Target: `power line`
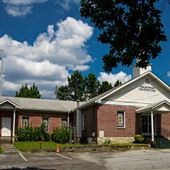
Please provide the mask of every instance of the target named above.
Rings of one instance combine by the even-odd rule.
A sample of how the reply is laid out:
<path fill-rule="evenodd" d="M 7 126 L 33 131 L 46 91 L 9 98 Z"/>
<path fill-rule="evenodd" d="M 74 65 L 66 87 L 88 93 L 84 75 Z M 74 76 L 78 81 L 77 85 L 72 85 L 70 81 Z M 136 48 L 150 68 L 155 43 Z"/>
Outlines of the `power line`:
<path fill-rule="evenodd" d="M 3 50 L 0 50 L 0 97 L 2 95 L 3 81 L 3 75 L 4 77 L 3 72 Z"/>

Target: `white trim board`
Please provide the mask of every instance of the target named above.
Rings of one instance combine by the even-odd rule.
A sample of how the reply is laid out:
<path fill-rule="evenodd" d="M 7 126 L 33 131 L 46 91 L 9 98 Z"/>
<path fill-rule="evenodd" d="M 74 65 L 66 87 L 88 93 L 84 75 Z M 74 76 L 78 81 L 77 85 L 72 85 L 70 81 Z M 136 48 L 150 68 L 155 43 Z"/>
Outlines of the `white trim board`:
<path fill-rule="evenodd" d="M 163 86 L 170 92 L 170 87 L 161 80 L 155 75 L 151 72 L 149 71 L 145 73 L 140 76 L 133 79 L 123 85 L 122 85 L 119 87 L 115 89 L 109 93 L 103 96 L 94 102 L 99 102 L 105 98 L 116 92 L 129 85 L 138 80 L 147 75 L 150 75 L 154 78 Z"/>

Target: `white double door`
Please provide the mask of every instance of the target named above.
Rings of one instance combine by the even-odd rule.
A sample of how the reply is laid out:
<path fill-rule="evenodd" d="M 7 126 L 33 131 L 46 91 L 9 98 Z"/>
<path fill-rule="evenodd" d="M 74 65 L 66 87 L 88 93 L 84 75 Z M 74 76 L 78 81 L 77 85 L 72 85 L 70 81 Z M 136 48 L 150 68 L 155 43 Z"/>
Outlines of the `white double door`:
<path fill-rule="evenodd" d="M 2 117 L 1 122 L 1 136 L 6 136 L 7 137 L 11 136 L 11 117 Z"/>

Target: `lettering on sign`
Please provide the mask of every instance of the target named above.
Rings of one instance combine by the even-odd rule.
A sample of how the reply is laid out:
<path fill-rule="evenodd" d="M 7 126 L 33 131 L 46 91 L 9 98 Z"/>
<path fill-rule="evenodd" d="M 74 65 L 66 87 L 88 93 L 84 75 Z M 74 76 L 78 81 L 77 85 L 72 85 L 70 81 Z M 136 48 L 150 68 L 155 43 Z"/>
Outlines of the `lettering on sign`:
<path fill-rule="evenodd" d="M 150 86 L 143 86 L 145 85 L 141 86 L 140 85 L 139 90 L 142 91 L 155 92 L 156 92 L 156 89 L 154 87 Z"/>

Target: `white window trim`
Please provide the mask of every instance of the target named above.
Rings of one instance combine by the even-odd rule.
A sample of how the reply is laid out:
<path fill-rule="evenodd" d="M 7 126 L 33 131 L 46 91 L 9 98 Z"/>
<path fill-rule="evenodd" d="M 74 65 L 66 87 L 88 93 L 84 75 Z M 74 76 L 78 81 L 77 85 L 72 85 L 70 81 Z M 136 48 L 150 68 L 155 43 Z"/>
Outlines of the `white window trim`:
<path fill-rule="evenodd" d="M 61 127 L 68 127 L 67 126 L 67 118 L 61 118 Z M 66 125 L 64 126 L 63 125 L 63 121 L 66 121 Z"/>
<path fill-rule="evenodd" d="M 21 128 L 25 128 L 27 127 L 23 127 L 23 118 L 28 118 L 28 127 L 30 127 L 30 117 L 28 116 L 22 116 L 21 119 Z"/>
<path fill-rule="evenodd" d="M 48 121 L 47 128 L 47 132 L 49 132 L 49 117 L 42 117 L 42 122 L 43 124 L 43 119 L 47 119 Z"/>
<path fill-rule="evenodd" d="M 116 117 L 116 122 L 117 124 L 116 125 L 118 129 L 125 129 L 126 127 L 126 112 L 121 110 L 118 110 L 116 114 L 117 114 Z M 124 126 L 120 127 L 118 125 L 118 119 L 117 118 L 118 112 L 123 112 L 124 114 Z"/>

